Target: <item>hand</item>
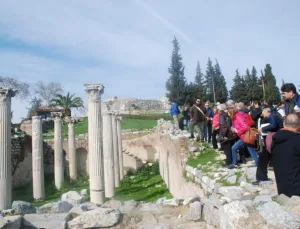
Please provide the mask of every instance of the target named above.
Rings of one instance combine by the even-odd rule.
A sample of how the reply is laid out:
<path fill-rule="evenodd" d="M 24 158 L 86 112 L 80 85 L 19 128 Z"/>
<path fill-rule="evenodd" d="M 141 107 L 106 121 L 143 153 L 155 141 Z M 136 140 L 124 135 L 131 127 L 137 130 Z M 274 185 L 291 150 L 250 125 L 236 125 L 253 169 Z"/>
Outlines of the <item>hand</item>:
<path fill-rule="evenodd" d="M 294 112 L 299 113 L 300 113 L 300 110 L 297 110 Z"/>
<path fill-rule="evenodd" d="M 223 137 L 224 140 L 228 140 L 228 138 L 227 137 Z"/>
<path fill-rule="evenodd" d="M 238 132 L 236 128 L 232 127 L 231 126 L 231 130 L 233 133 L 237 133 Z"/>
<path fill-rule="evenodd" d="M 258 133 L 262 133 L 262 128 L 258 128 Z"/>

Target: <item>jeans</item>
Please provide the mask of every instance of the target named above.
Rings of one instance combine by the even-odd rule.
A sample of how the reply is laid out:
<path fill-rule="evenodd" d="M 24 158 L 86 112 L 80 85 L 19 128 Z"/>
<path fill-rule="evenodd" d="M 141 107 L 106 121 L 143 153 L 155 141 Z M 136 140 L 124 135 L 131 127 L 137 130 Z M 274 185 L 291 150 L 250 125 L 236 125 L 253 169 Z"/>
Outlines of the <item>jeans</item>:
<path fill-rule="evenodd" d="M 210 123 L 206 123 L 204 129 L 203 134 L 204 132 L 204 140 L 210 142 L 211 142 L 212 132 L 212 124 Z"/>
<path fill-rule="evenodd" d="M 200 140 L 204 141 L 202 140 L 204 139 L 203 132 L 204 126 L 204 122 L 198 122 L 192 121 L 190 124 L 190 131 L 192 138 L 194 135 L 194 126 L 196 126 L 198 130 L 198 135 L 197 139 Z"/>
<path fill-rule="evenodd" d="M 184 126 L 186 126 L 186 129 L 189 130 L 190 124 L 190 120 L 186 119 L 185 118 L 183 124 L 184 122 Z"/>
<path fill-rule="evenodd" d="M 246 144 L 240 139 L 232 146 L 232 164 L 235 165 L 237 164 L 237 153 L 238 149 L 239 149 L 244 145 Z M 255 162 L 257 165 L 258 163 L 258 159 L 257 154 L 254 148 L 254 147 L 248 145 L 246 146 L 251 156 Z"/>

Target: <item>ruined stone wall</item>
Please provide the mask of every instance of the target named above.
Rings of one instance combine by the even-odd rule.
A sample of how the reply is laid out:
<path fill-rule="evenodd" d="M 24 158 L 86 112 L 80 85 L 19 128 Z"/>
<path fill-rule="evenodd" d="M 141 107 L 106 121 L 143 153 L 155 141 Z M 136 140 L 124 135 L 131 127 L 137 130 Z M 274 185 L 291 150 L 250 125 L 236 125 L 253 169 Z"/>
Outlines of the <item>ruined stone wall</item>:
<path fill-rule="evenodd" d="M 24 131 L 26 134 L 31 136 L 32 134 L 32 121 L 30 120 L 26 120 L 22 121 L 22 122 L 20 126 L 20 130 Z M 42 127 L 43 133 L 47 132 L 49 130 L 54 128 L 54 121 L 52 120 L 43 120 L 42 125 Z"/>

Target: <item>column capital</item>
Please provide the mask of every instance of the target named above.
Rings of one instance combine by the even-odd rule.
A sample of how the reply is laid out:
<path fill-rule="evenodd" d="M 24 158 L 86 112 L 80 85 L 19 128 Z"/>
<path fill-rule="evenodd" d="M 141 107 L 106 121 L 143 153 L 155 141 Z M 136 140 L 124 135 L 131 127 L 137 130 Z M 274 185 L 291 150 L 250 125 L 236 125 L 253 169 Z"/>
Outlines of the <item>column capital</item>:
<path fill-rule="evenodd" d="M 63 115 L 62 112 L 51 112 L 51 114 L 55 121 L 56 120 L 60 120 Z"/>
<path fill-rule="evenodd" d="M 106 111 L 102 112 L 102 115 L 105 116 L 112 116 L 113 114 L 113 112 L 109 111 Z"/>
<path fill-rule="evenodd" d="M 18 90 L 14 90 L 10 88 L 8 88 L 0 87 L 0 102 L 7 101 L 5 100 L 10 99 L 16 95 L 17 91 Z"/>
<path fill-rule="evenodd" d="M 85 90 L 87 92 L 88 96 L 88 100 L 91 101 L 99 101 L 101 100 L 101 96 L 104 92 L 104 88 L 103 84 L 99 83 L 97 84 L 84 84 Z"/>
<path fill-rule="evenodd" d="M 116 117 L 117 121 L 122 121 L 122 116 L 119 115 Z"/>
<path fill-rule="evenodd" d="M 73 124 L 77 122 L 77 120 L 75 118 L 68 116 L 69 117 L 65 117 L 65 121 L 69 124 Z"/>

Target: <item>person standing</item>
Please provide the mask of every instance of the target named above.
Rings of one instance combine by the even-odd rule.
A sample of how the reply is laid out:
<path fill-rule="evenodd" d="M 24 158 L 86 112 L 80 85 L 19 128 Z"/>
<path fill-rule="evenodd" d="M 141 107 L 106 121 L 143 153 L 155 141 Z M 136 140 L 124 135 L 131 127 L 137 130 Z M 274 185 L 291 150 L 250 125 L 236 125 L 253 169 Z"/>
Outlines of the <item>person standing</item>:
<path fill-rule="evenodd" d="M 197 99 L 195 104 L 192 107 L 190 113 L 190 118 L 191 116 L 190 123 L 190 131 L 191 135 L 190 138 L 194 138 L 194 127 L 196 126 L 198 130 L 198 132 L 197 141 L 202 140 L 200 141 L 204 141 L 203 131 L 206 118 L 206 111 L 204 107 L 202 106 L 201 101 L 200 99 Z"/>
<path fill-rule="evenodd" d="M 250 115 L 255 123 L 255 127 L 258 128 L 258 120 L 261 118 L 262 110 L 260 107 L 260 103 L 257 101 L 254 102 L 254 107 L 251 109 L 250 114 Z"/>
<path fill-rule="evenodd" d="M 207 112 L 207 119 L 205 123 L 204 132 L 204 141 L 207 141 L 209 143 L 211 142 L 212 130 L 212 121 L 214 116 L 214 112 L 210 106 L 210 103 L 208 102 L 205 103 L 205 108 Z"/>
<path fill-rule="evenodd" d="M 187 131 L 189 131 L 190 121 L 190 108 L 188 107 L 187 106 L 183 112 L 183 123 L 186 128 Z"/>
<path fill-rule="evenodd" d="M 285 100 L 285 113 L 286 117 L 287 115 L 292 113 L 296 113 L 300 114 L 300 96 L 297 92 L 295 85 L 291 83 L 285 83 L 281 88 L 282 93 L 283 97 Z"/>
<path fill-rule="evenodd" d="M 171 115 L 172 116 L 174 120 L 174 124 L 176 129 L 179 129 L 179 123 L 178 116 L 180 113 L 179 107 L 176 101 L 173 101 L 171 107 L 170 111 Z"/>
<path fill-rule="evenodd" d="M 289 197 L 296 196 L 300 196 L 300 134 L 298 133 L 300 129 L 300 119 L 298 115 L 294 114 L 289 114 L 285 119 L 284 124 L 284 128 L 273 135 L 271 147 L 272 160 L 276 182 L 277 184 L 278 195 L 283 194 Z"/>
<path fill-rule="evenodd" d="M 217 135 L 219 134 L 219 127 L 220 129 L 219 122 L 219 114 L 217 108 L 215 107 L 213 111 L 214 112 L 214 116 L 212 122 L 213 129 L 212 136 L 212 144 L 214 149 L 218 149 Z"/>

